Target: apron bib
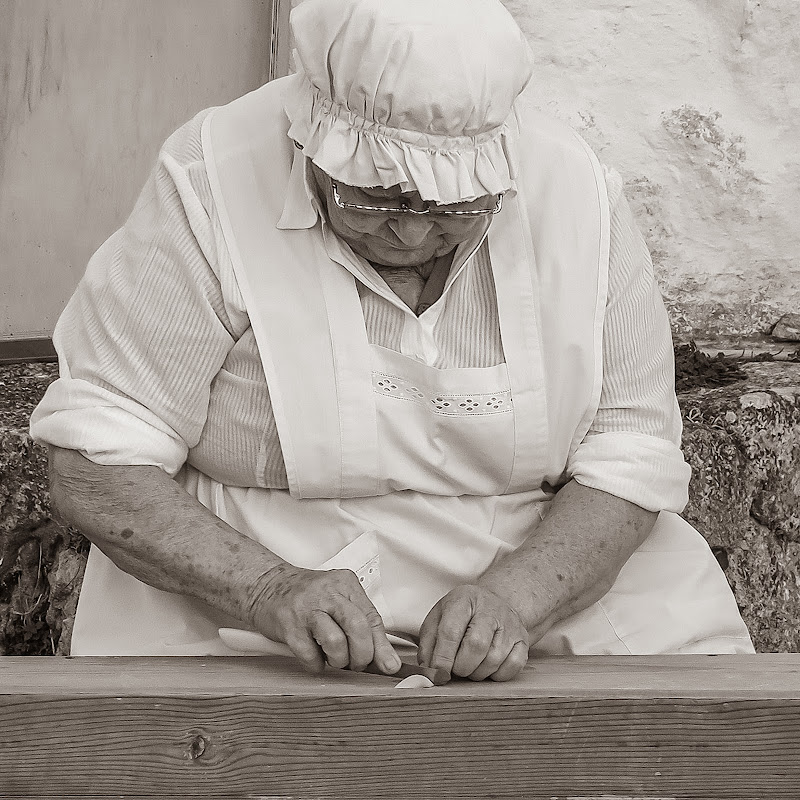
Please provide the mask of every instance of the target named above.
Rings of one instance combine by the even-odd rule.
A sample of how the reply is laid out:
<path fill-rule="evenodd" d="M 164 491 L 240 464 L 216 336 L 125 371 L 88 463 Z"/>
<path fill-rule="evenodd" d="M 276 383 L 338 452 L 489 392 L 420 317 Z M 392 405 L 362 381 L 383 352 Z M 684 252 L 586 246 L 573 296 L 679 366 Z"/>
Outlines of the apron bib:
<path fill-rule="evenodd" d="M 553 195 L 547 213 L 556 215 L 534 220 L 523 190 L 505 201 L 485 243 L 491 258 L 505 363 L 487 368 L 437 369 L 418 359 L 369 344 L 353 270 L 331 258 L 320 229 L 286 231 L 278 229 L 291 162 L 296 176 L 303 157 L 286 137 L 286 120 L 274 110 L 291 80 L 284 78 L 210 114 L 203 127 L 203 150 L 215 203 L 264 366 L 290 490 L 225 487 L 187 464 L 177 478 L 187 491 L 228 524 L 300 567 L 354 569 L 389 629 L 412 640 L 433 604 L 456 585 L 473 582 L 498 558 L 519 546 L 544 516 L 550 496 L 541 486 L 557 479 L 570 451 L 582 440 L 596 410 L 601 382 L 600 343 L 607 263 L 608 212 L 599 165 L 592 156 L 559 166 L 565 206 Z M 657 652 L 676 651 L 715 636 L 716 653 L 750 645 L 727 583 L 703 538 L 676 515 L 661 514 L 653 535 L 623 569 L 613 589 L 599 603 L 554 627 L 532 651 L 540 654 Z M 118 570 L 102 553 L 92 547 L 73 637 L 74 654 L 232 654 L 217 630 L 242 626 L 199 602 L 152 589 Z M 575 292 L 576 319 L 563 334 L 569 364 L 543 362 L 542 348 L 565 326 L 557 311 L 537 305 L 543 280 L 549 295 Z M 565 400 L 553 409 L 545 388 L 554 375 L 561 377 Z M 544 158 L 543 175 L 526 177 L 525 187 L 547 181 L 553 160 Z M 581 236 L 547 234 L 555 223 L 581 232 Z M 441 312 L 442 297 L 420 317 Z M 591 189 L 595 201 L 574 203 Z"/>

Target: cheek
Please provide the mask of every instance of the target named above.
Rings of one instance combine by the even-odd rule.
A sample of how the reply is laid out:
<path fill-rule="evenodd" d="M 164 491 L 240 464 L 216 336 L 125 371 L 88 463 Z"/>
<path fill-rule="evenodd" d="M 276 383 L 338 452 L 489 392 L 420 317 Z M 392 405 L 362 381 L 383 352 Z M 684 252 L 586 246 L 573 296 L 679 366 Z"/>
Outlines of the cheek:
<path fill-rule="evenodd" d="M 440 226 L 442 234 L 446 241 L 451 244 L 459 244 L 474 236 L 484 233 L 484 226 L 488 226 L 485 220 L 479 219 L 457 222 L 448 222 Z"/>
<path fill-rule="evenodd" d="M 348 214 L 346 217 L 341 210 L 334 206 L 333 210 L 329 212 L 329 220 L 336 233 L 352 237 L 358 237 L 362 235 L 370 235 L 376 233 L 386 222 L 378 218 L 367 215 L 360 215 Z"/>

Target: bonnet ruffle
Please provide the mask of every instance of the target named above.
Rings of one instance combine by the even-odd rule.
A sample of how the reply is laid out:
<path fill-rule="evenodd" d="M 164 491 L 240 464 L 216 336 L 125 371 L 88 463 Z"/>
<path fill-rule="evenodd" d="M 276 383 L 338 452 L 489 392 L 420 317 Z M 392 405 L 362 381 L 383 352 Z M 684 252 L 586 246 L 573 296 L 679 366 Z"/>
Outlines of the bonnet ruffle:
<path fill-rule="evenodd" d="M 515 189 L 515 127 L 508 124 L 514 103 L 531 76 L 531 53 L 523 35 L 499 0 L 302 0 L 291 13 L 297 71 L 284 108 L 290 121 L 289 134 L 320 169 L 344 184 L 355 186 L 400 186 L 403 191 L 418 191 L 423 199 L 448 204 Z"/>

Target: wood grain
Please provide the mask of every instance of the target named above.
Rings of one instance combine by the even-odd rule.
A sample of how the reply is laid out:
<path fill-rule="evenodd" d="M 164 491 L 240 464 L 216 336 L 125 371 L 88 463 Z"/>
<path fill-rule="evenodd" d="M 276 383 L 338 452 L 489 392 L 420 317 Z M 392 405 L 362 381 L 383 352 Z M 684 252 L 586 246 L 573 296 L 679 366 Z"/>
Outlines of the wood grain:
<path fill-rule="evenodd" d="M 424 690 L 398 690 L 390 678 L 332 670 L 319 677 L 305 675 L 286 659 L 267 658 L 63 659 L 55 658 L 0 658 L 0 797 L 385 798 L 529 798 L 533 800 L 660 800 L 664 798 L 741 799 L 800 798 L 800 655 L 753 656 L 590 657 L 533 661 L 520 680 L 504 684 L 459 682 Z"/>

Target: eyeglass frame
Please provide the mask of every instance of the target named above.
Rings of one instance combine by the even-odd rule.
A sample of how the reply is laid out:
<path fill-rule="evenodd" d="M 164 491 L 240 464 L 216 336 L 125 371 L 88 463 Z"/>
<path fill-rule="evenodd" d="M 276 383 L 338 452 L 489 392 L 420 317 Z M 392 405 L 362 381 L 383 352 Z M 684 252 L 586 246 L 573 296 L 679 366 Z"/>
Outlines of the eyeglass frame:
<path fill-rule="evenodd" d="M 380 207 L 349 203 L 341 199 L 336 181 L 331 178 L 332 195 L 335 205 L 341 210 L 351 210 L 386 213 L 411 213 L 417 215 L 430 215 L 440 217 L 452 216 L 473 217 L 478 217 L 494 215 L 501 211 L 504 192 L 498 193 L 496 205 L 493 209 L 454 210 L 432 210 L 427 204 L 424 210 L 418 211 L 410 207 L 406 198 L 399 198 L 400 207 Z"/>

